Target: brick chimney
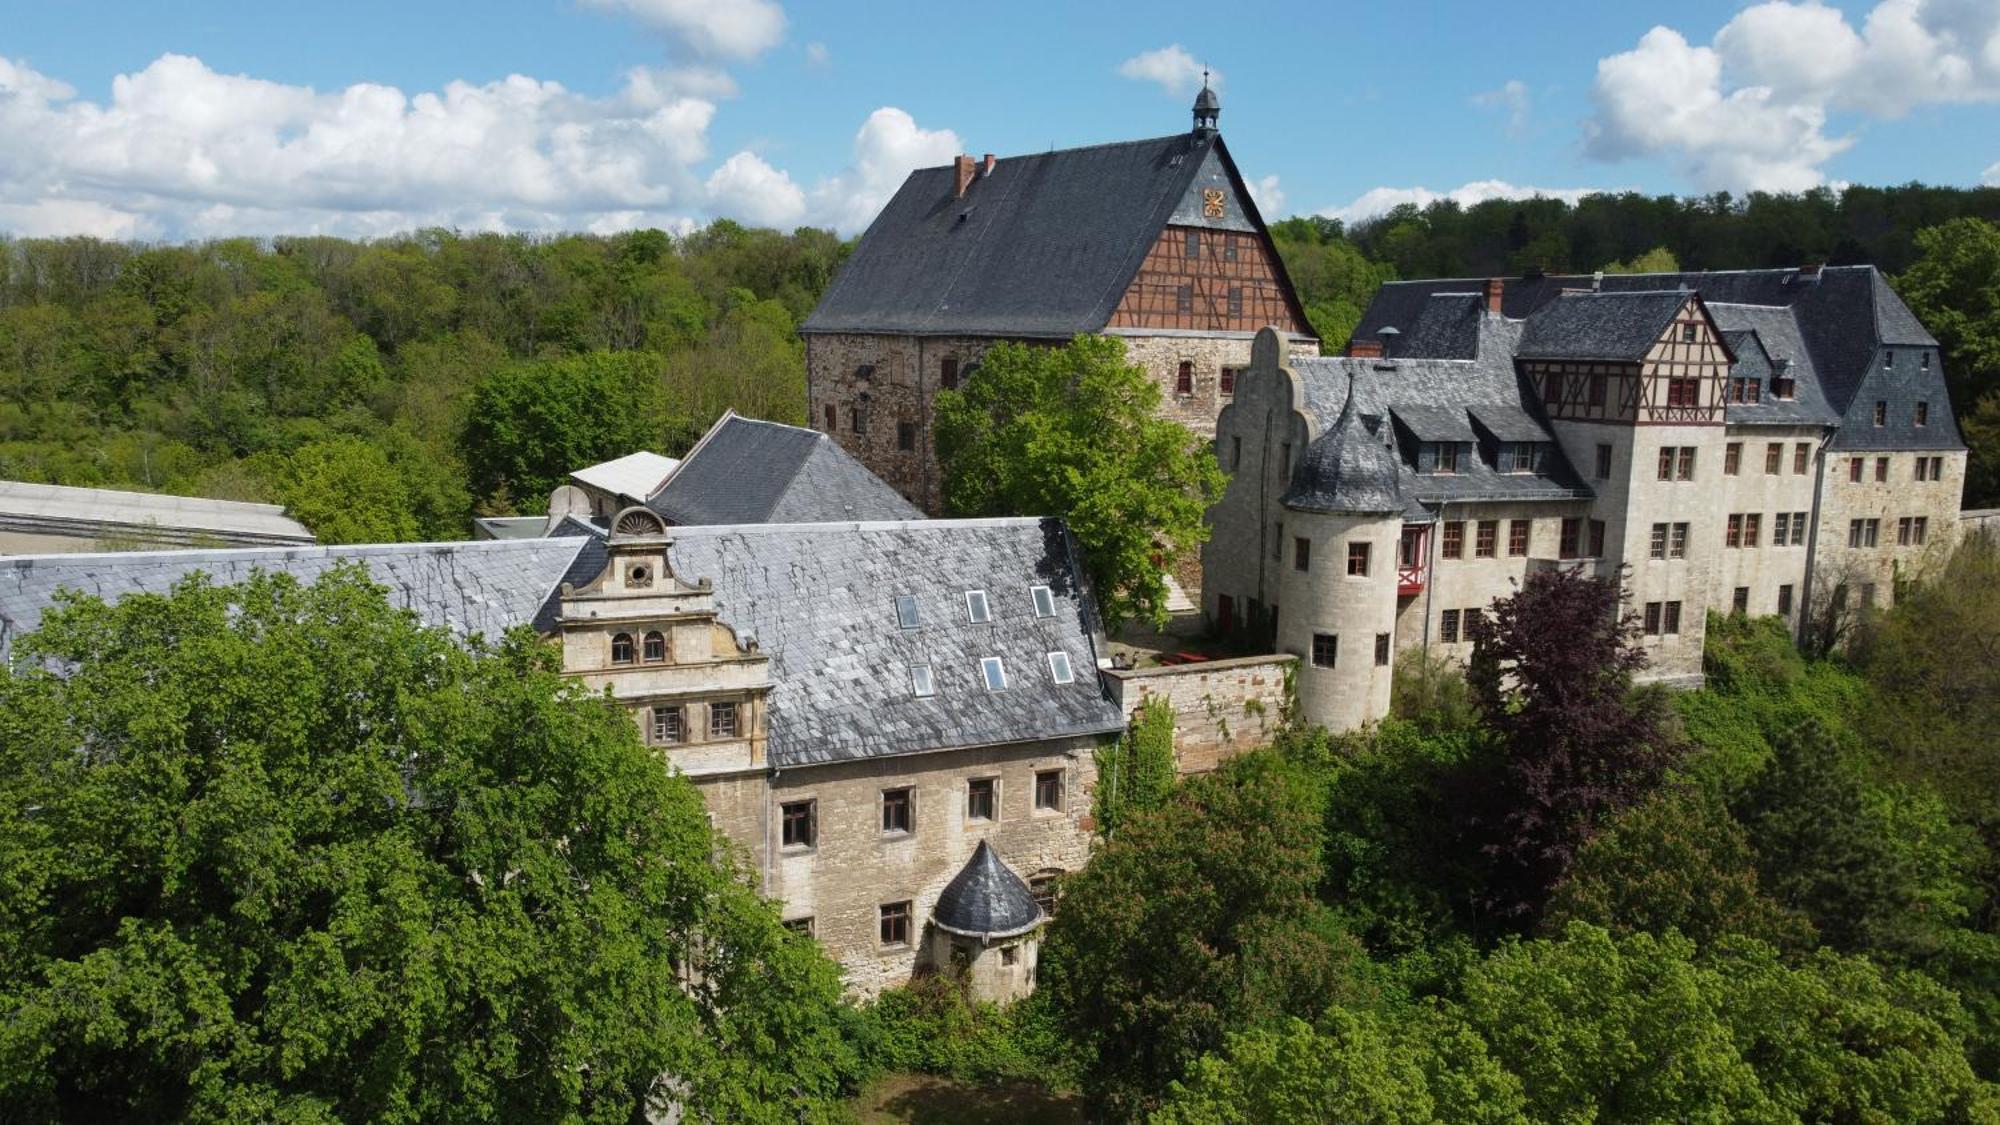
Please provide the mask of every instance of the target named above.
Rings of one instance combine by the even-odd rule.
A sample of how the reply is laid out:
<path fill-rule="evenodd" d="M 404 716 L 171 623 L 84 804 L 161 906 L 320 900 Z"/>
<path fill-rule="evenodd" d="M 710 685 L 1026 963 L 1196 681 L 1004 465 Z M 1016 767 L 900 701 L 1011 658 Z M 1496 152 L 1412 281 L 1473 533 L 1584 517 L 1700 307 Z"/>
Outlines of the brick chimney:
<path fill-rule="evenodd" d="M 1350 339 L 1347 350 L 1347 356 L 1357 358 L 1383 358 L 1383 347 L 1379 340 L 1357 339 Z"/>
<path fill-rule="evenodd" d="M 1487 313 L 1489 317 L 1499 318 L 1502 314 L 1502 305 L 1504 293 L 1504 279 L 1495 277 L 1487 280 L 1484 289 Z"/>
<path fill-rule="evenodd" d="M 964 197 L 973 179 L 974 173 L 974 162 L 970 155 L 960 154 L 954 159 L 955 179 L 955 189 L 954 194 L 956 198 Z"/>

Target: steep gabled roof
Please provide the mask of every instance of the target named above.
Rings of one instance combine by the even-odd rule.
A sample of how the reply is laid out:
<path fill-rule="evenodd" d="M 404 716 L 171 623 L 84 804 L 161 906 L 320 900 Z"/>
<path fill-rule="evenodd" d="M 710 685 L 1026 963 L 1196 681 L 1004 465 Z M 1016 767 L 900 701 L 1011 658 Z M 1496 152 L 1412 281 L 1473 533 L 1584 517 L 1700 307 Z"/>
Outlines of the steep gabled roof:
<path fill-rule="evenodd" d="M 1792 308 L 1707 302 L 1706 306 L 1738 359 L 1732 375 L 1757 378 L 1764 386 L 1758 403 L 1728 403 L 1724 417 L 1730 424 L 1835 424 L 1840 418 L 1827 402 Z M 1794 381 L 1794 398 L 1778 399 L 1772 392 L 1772 380 L 1781 373 Z"/>
<path fill-rule="evenodd" d="M 647 502 L 650 507 L 676 525 L 692 525 L 922 519 L 922 513 L 822 432 L 747 418 L 727 412 L 686 456 L 679 467 Z"/>
<path fill-rule="evenodd" d="M 1030 887 L 1001 860 L 983 837 L 968 862 L 941 892 L 932 910 L 932 921 L 946 932 L 991 941 L 1029 933 L 1045 919 Z"/>
<path fill-rule="evenodd" d="M 1527 318 L 1527 324 L 1516 353 L 1521 358 L 1538 359 L 1640 362 L 1660 339 L 1692 294 L 1673 290 L 1567 293 L 1556 298 Z"/>
<path fill-rule="evenodd" d="M 1220 156 L 1244 208 L 1254 217 L 1254 206 L 1219 137 L 1180 133 L 1152 139 L 1068 149 L 1000 159 L 960 197 L 955 197 L 955 169 L 949 165 L 915 170 L 870 226 L 800 331 L 805 333 L 863 332 L 1065 338 L 1102 329 L 1209 153 Z"/>

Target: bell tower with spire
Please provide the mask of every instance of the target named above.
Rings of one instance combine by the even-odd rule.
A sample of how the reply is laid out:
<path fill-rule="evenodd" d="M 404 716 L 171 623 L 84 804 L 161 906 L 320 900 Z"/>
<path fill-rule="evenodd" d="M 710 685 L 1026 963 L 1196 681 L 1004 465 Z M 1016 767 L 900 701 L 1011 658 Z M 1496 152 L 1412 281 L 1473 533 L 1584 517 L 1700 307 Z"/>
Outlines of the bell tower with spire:
<path fill-rule="evenodd" d="M 1193 105 L 1193 133 L 1198 139 L 1214 135 L 1218 130 L 1218 121 L 1220 110 L 1219 98 L 1209 84 L 1209 72 L 1204 68 L 1203 75 L 1203 86 L 1197 95 Z"/>

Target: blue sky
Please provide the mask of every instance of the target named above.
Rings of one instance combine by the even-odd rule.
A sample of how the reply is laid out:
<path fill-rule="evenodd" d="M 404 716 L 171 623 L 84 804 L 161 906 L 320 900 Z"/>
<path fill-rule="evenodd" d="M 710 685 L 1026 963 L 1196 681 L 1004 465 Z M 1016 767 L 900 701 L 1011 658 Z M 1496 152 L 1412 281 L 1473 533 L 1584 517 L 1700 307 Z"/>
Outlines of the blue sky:
<path fill-rule="evenodd" d="M 1098 4 L 781 3 L 777 0 L 502 0 L 474 5 L 431 0 L 261 3 L 0 0 L 0 232 L 174 238 L 309 231 L 373 235 L 430 223 L 515 229 L 684 228 L 721 214 L 782 227 L 809 222 L 855 232 L 909 169 L 962 151 L 1010 154 L 1184 129 L 1197 64 L 1219 71 L 1224 134 L 1269 211 L 1361 217 L 1408 198 L 1632 188 L 1653 193 L 1800 188 L 1822 183 L 2000 183 L 2000 0 L 1543 5 L 1157 2 L 1130 9 Z"/>

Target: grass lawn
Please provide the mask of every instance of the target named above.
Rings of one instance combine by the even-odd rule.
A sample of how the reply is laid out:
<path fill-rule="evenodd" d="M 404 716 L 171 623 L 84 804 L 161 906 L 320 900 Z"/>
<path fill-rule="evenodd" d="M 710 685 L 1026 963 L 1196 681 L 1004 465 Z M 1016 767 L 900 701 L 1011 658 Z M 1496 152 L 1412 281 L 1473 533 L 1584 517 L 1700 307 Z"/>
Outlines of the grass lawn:
<path fill-rule="evenodd" d="M 943 1078 L 896 1073 L 865 1088 L 854 1103 L 862 1125 L 1076 1125 L 1085 1123 L 1081 1098 L 1073 1094 L 1057 1094 L 1036 1083 L 1023 1081 L 992 1086 L 975 1086 Z"/>

